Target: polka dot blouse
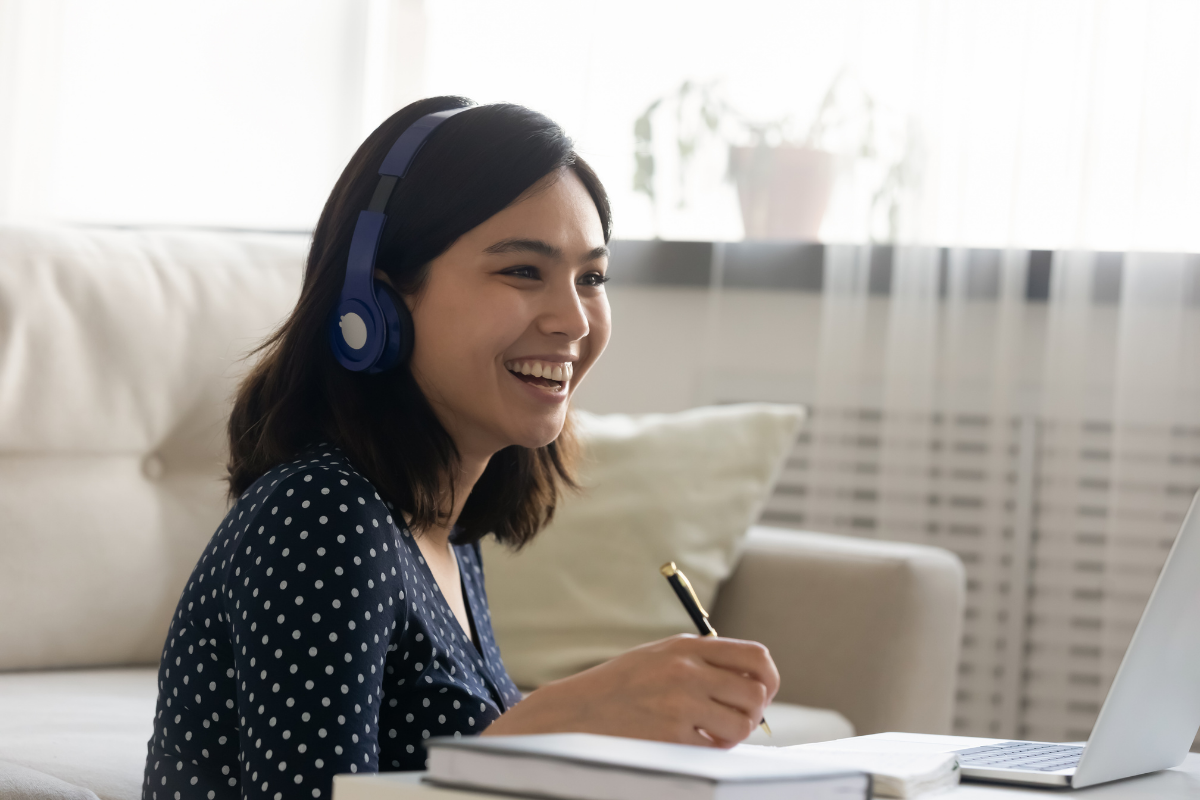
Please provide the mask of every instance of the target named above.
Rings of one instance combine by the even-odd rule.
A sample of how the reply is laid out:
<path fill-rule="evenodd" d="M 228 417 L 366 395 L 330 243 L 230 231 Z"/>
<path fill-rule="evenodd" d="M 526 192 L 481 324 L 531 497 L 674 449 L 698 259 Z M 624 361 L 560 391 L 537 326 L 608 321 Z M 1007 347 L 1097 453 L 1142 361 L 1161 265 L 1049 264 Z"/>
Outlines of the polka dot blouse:
<path fill-rule="evenodd" d="M 336 448 L 321 446 L 265 474 L 239 498 L 209 542 L 186 585 L 169 628 L 158 673 L 159 692 L 153 737 L 149 740 L 143 791 L 144 800 L 239 798 L 331 798 L 332 776 L 337 773 L 424 769 L 427 737 L 476 735 L 521 697 L 504 669 L 492 632 L 477 544 L 454 546 L 473 632 L 464 631 L 441 594 L 410 532 Z"/>

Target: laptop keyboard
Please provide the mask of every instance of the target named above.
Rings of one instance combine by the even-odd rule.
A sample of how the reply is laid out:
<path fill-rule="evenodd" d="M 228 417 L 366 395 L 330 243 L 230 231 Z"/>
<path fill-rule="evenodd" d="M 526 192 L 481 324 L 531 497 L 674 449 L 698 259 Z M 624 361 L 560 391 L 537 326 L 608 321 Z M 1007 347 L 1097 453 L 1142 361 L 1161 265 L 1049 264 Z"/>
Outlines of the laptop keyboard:
<path fill-rule="evenodd" d="M 960 765 L 967 767 L 983 767 L 1051 772 L 1076 766 L 1084 747 L 1031 742 L 1012 741 L 995 745 L 984 746 L 958 751 Z"/>

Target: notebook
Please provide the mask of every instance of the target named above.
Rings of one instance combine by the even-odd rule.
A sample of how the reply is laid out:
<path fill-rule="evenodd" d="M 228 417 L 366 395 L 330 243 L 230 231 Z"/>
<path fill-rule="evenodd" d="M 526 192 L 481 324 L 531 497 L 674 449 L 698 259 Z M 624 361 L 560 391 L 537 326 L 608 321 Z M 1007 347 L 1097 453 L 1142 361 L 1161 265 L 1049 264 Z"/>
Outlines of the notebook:
<path fill-rule="evenodd" d="M 435 785 L 565 800 L 723 800 L 866 800 L 871 797 L 871 778 L 863 771 L 841 767 L 827 768 L 709 748 L 580 733 L 429 739 L 427 781 Z"/>
<path fill-rule="evenodd" d="M 779 747 L 739 745 L 734 752 L 779 759 L 826 768 L 859 769 L 872 775 L 874 796 L 910 799 L 945 790 L 959 784 L 960 772 L 958 760 L 954 753 L 931 753 L 854 749 L 836 740 L 816 744 Z"/>

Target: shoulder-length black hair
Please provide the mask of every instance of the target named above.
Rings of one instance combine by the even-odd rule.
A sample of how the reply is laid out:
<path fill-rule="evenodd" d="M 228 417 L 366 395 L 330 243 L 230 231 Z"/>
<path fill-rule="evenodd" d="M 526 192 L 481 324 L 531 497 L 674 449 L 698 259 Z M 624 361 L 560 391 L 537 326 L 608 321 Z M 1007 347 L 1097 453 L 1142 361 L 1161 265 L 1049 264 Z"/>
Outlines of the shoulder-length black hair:
<path fill-rule="evenodd" d="M 261 475 L 319 440 L 335 442 L 386 501 L 409 513 L 415 529 L 445 523 L 452 499 L 450 477 L 458 467 L 459 453 L 405 364 L 376 375 L 347 371 L 336 362 L 327 339 L 327 320 L 340 294 L 357 213 L 368 207 L 385 154 L 405 129 L 428 113 L 472 104 L 461 97 L 435 97 L 412 103 L 383 122 L 358 149 L 336 183 L 315 228 L 298 304 L 283 325 L 256 351 L 262 356 L 239 387 L 229 423 L 229 496 L 236 498 Z M 611 233 L 611 211 L 605 191 L 594 171 L 574 152 L 572 142 L 558 125 L 543 115 L 517 104 L 476 106 L 445 121 L 427 141 L 390 198 L 376 263 L 403 295 L 418 292 L 427 276 L 429 264 L 464 234 L 508 206 L 532 185 L 561 167 L 573 170 L 595 201 L 607 242 Z M 560 489 L 575 486 L 570 469 L 573 452 L 570 418 L 558 440 L 536 450 L 513 445 L 495 454 L 471 493 L 457 522 L 456 542 L 475 541 L 490 532 L 503 542 L 519 548 L 552 518 Z"/>

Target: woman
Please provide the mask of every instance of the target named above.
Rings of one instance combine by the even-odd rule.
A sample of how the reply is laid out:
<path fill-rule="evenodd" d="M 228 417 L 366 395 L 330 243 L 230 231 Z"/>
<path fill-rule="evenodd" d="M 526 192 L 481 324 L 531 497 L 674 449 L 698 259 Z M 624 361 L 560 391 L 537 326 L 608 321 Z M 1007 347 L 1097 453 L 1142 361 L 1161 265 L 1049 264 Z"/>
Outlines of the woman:
<path fill-rule="evenodd" d="M 779 685 L 766 649 L 756 643 L 682 636 L 645 645 L 586 672 L 542 687 L 523 700 L 504 669 L 491 630 L 477 541 L 488 533 L 518 549 L 551 518 L 559 492 L 572 486 L 568 400 L 608 343 L 610 318 L 604 289 L 611 212 L 603 187 L 554 122 L 514 104 L 471 107 L 463 98 L 441 97 L 415 102 L 385 121 L 359 149 L 340 178 L 317 223 L 299 302 L 240 388 L 229 425 L 231 509 L 205 550 L 183 593 L 163 647 L 154 735 L 149 742 L 143 795 L 149 800 L 228 797 L 329 798 L 334 773 L 423 769 L 428 737 L 580 731 L 727 747 L 750 734 Z M 372 291 L 397 314 L 380 340 L 352 285 L 359 273 L 375 276 Z M 370 223 L 382 224 L 374 262 Z M 416 145 L 402 169 L 388 160 Z"/>

